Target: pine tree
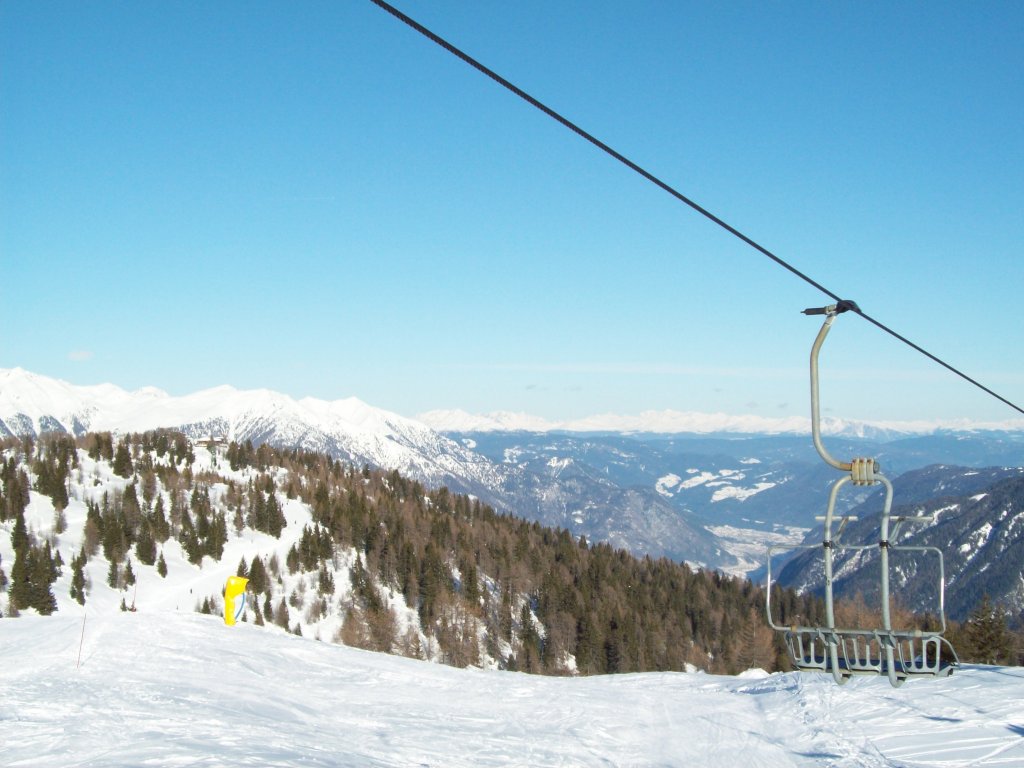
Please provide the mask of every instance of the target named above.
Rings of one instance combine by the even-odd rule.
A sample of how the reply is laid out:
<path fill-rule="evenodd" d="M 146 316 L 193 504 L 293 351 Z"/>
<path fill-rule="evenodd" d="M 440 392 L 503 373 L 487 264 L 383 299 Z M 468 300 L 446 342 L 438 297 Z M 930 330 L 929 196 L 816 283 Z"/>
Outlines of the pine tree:
<path fill-rule="evenodd" d="M 74 599 L 81 605 L 85 605 L 85 583 L 84 566 L 86 562 L 86 557 L 84 549 L 79 554 L 72 559 L 72 578 L 70 590 L 70 596 Z"/>
<path fill-rule="evenodd" d="M 498 627 L 502 639 L 507 642 L 511 642 L 513 629 L 513 602 L 512 585 L 506 582 L 502 590 L 502 598 L 499 623 Z"/>
<path fill-rule="evenodd" d="M 286 556 L 286 566 L 290 574 L 297 573 L 301 566 L 301 559 L 295 544 L 289 550 Z"/>
<path fill-rule="evenodd" d="M 22 511 L 18 511 L 15 515 L 15 522 L 11 537 L 12 548 L 16 551 L 29 544 L 29 539 L 24 515 Z"/>
<path fill-rule="evenodd" d="M 133 535 L 142 520 L 142 510 L 138 500 L 135 483 L 129 483 L 122 494 L 121 515 L 124 521 L 124 526 L 129 535 Z"/>
<path fill-rule="evenodd" d="M 132 564 L 130 558 L 126 559 L 123 581 L 126 586 L 134 585 L 136 581 L 136 576 L 132 568 Z"/>
<path fill-rule="evenodd" d="M 112 506 L 105 493 L 102 515 L 102 524 L 103 532 L 102 543 L 104 555 L 110 561 L 119 563 L 127 552 L 129 545 L 128 541 L 129 535 L 126 529 L 124 517 L 119 513 L 116 496 Z"/>
<path fill-rule="evenodd" d="M 196 528 L 193 524 L 192 518 L 187 509 L 182 509 L 181 526 L 178 538 L 187 557 L 190 562 L 196 565 L 200 564 L 204 553 L 201 541 Z"/>
<path fill-rule="evenodd" d="M 157 563 L 157 570 L 159 574 L 162 578 L 166 578 L 168 572 L 167 565 L 162 551 L 161 549 Z"/>
<path fill-rule="evenodd" d="M 276 538 L 280 538 L 281 533 L 286 524 L 286 519 L 282 510 L 277 500 L 275 491 L 271 490 L 268 498 L 266 510 L 267 522 L 266 532 Z"/>
<path fill-rule="evenodd" d="M 156 497 L 155 505 L 153 509 L 151 527 L 154 540 L 162 544 L 170 537 L 170 525 L 165 514 L 163 495 L 161 494 Z"/>
<path fill-rule="evenodd" d="M 324 564 L 322 565 L 318 574 L 318 592 L 323 596 L 328 597 L 334 594 L 335 587 L 333 577 Z"/>
<path fill-rule="evenodd" d="M 68 505 L 69 501 L 66 484 L 66 473 L 55 473 L 51 480 L 49 494 L 56 511 L 61 514 Z"/>
<path fill-rule="evenodd" d="M 987 593 L 981 603 L 971 614 L 964 626 L 963 635 L 965 640 L 964 655 L 973 661 L 985 664 L 1005 664 L 1013 661 L 1013 638 L 1007 626 L 1005 617 L 998 607 L 993 605 Z"/>
<path fill-rule="evenodd" d="M 126 439 L 122 440 L 118 445 L 116 453 L 114 457 L 112 469 L 115 474 L 124 478 L 128 478 L 132 476 L 134 472 L 134 468 Z"/>
<path fill-rule="evenodd" d="M 142 564 L 151 566 L 155 562 L 157 551 L 157 547 L 156 542 L 152 534 L 152 529 L 150 524 L 146 519 L 141 524 L 135 546 L 136 555 Z"/>
<path fill-rule="evenodd" d="M 52 584 L 55 579 L 55 569 L 49 547 L 48 541 L 44 548 L 36 550 L 33 558 L 31 584 L 32 599 L 31 605 L 37 609 L 40 614 L 49 615 L 58 609 L 55 597 L 52 591 Z"/>
<path fill-rule="evenodd" d="M 11 570 L 9 596 L 10 603 L 18 609 L 24 609 L 30 607 L 32 602 L 32 574 L 31 551 L 27 542 L 15 550 L 15 559 Z"/>
<path fill-rule="evenodd" d="M 249 497 L 249 509 L 247 517 L 247 524 L 256 531 L 267 532 L 267 527 L 266 503 L 261 491 L 250 488 Z"/>
<path fill-rule="evenodd" d="M 144 457 L 147 461 L 147 469 L 143 472 L 141 480 L 142 484 L 143 499 L 146 505 L 147 509 L 150 509 L 158 490 L 156 475 L 152 468 L 152 463 L 148 454 Z"/>
<path fill-rule="evenodd" d="M 521 648 L 518 658 L 518 667 L 526 672 L 538 672 L 541 668 L 542 646 L 541 638 L 534 624 L 528 603 L 524 603 L 520 613 L 520 638 Z"/>
<path fill-rule="evenodd" d="M 61 574 L 61 568 L 63 563 L 58 550 L 55 554 L 50 545 L 49 541 L 45 541 L 42 550 L 42 556 L 47 567 L 48 571 L 48 582 L 52 584 Z"/>
<path fill-rule="evenodd" d="M 271 592 L 268 590 L 264 601 L 263 610 L 264 617 L 266 621 L 274 621 L 274 611 L 271 599 Z"/>
<path fill-rule="evenodd" d="M 254 555 L 252 563 L 248 570 L 249 586 L 251 591 L 255 594 L 260 594 L 268 590 L 269 586 L 269 578 L 265 567 L 262 561 L 259 557 Z"/>
<path fill-rule="evenodd" d="M 53 529 L 55 534 L 59 535 L 64 533 L 67 529 L 67 519 L 63 507 L 59 508 L 55 507 L 53 522 Z"/>
<path fill-rule="evenodd" d="M 221 558 L 228 537 L 226 519 L 223 512 L 216 512 L 210 522 L 209 528 L 204 549 L 206 554 L 218 562 Z"/>
<path fill-rule="evenodd" d="M 85 540 L 84 545 L 85 550 L 90 556 L 96 554 L 99 548 L 103 535 L 103 523 L 99 508 L 94 502 L 87 501 L 87 516 L 84 531 Z"/>

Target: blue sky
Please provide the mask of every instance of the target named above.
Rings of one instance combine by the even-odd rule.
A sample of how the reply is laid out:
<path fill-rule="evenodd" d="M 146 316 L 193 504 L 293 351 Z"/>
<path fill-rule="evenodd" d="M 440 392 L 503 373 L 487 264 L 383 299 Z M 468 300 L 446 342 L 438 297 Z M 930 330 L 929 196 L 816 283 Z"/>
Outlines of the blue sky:
<path fill-rule="evenodd" d="M 435 408 L 523 411 L 552 419 L 669 409 L 785 416 L 807 414 L 806 358 L 819 323 L 798 313 L 828 299 L 366 1 L 316 3 L 2 3 L 0 16 L 0 367 L 20 367 L 80 384 L 156 385 L 178 395 L 225 383 L 329 399 L 352 396 L 408 416 Z M 398 7 L 881 321 L 1018 403 L 1024 403 L 1024 326 L 1019 303 L 1024 276 L 1024 6 L 1018 3 L 398 2 Z M 827 412 L 855 418 L 1001 421 L 1021 416 L 849 314 L 839 321 L 823 357 Z"/>

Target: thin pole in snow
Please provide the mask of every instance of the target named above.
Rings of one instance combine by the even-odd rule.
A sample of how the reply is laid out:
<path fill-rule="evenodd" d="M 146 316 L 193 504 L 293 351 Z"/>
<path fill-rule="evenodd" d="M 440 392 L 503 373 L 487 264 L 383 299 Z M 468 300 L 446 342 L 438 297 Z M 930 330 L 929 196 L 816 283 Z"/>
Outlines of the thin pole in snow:
<path fill-rule="evenodd" d="M 76 663 L 76 670 L 80 667 L 82 648 L 84 641 L 84 635 L 86 616 L 85 612 L 83 612 L 83 621 L 80 641 L 80 645 L 78 655 L 78 659 Z"/>

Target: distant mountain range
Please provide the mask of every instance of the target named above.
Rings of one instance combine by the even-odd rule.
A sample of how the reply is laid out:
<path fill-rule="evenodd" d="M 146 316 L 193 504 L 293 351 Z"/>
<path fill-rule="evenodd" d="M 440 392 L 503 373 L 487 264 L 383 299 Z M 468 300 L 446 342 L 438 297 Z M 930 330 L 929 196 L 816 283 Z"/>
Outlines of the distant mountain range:
<path fill-rule="evenodd" d="M 394 469 L 431 485 L 452 484 L 457 491 L 478 493 L 499 483 L 489 462 L 419 422 L 370 406 L 354 397 L 330 402 L 311 398 L 299 400 L 268 390 L 241 391 L 227 385 L 176 398 L 153 387 L 129 392 L 112 385 L 77 386 L 18 369 L 0 370 L 0 436 L 62 431 L 77 435 L 90 431 L 141 432 L 161 427 L 179 429 L 191 438 L 216 437 L 232 441 L 300 447 L 323 452 L 356 463 Z"/>
<path fill-rule="evenodd" d="M 636 415 L 603 414 L 572 420 L 554 421 L 523 413 L 501 411 L 484 414 L 472 414 L 462 410 L 430 410 L 419 415 L 417 419 L 440 432 L 524 432 L 541 433 L 562 432 L 585 433 L 680 434 L 808 435 L 811 428 L 809 417 L 770 418 L 752 415 L 688 412 L 672 410 L 646 411 Z M 823 434 L 883 441 L 914 435 L 927 435 L 944 432 L 987 431 L 1024 431 L 1024 418 L 996 423 L 982 423 L 963 420 L 931 421 L 869 422 L 822 417 Z"/>
<path fill-rule="evenodd" d="M 431 487 L 445 485 L 455 492 L 471 494 L 502 510 L 634 551 L 717 567 L 735 562 L 715 536 L 687 515 L 678 513 L 656 494 L 622 488 L 587 471 L 536 472 L 513 462 L 493 461 L 459 441 L 445 437 L 420 422 L 370 406 L 354 398 L 330 402 L 308 398 L 297 400 L 269 390 L 240 391 L 226 385 L 177 398 L 153 387 L 129 392 L 112 385 L 81 387 L 18 369 L 0 370 L 0 436 L 35 435 L 45 431 L 61 431 L 77 435 L 90 431 L 141 432 L 161 427 L 179 430 L 194 439 L 209 437 L 320 451 L 356 464 L 396 470 Z"/>
<path fill-rule="evenodd" d="M 659 412 L 617 422 L 620 429 L 608 431 L 611 416 L 560 425 L 507 415 L 479 420 L 466 414 L 433 412 L 415 420 L 373 407 L 355 398 L 332 401 L 294 398 L 267 390 L 241 391 L 226 385 L 178 398 L 151 387 L 129 392 L 112 385 L 78 386 L 17 369 L 0 369 L 0 437 L 61 431 L 77 435 L 90 431 L 141 432 L 157 428 L 177 429 L 194 439 L 209 437 L 321 451 L 355 464 L 394 469 L 431 487 L 446 485 L 454 491 L 474 495 L 498 509 L 644 554 L 739 572 L 753 570 L 768 535 L 797 541 L 813 524 L 835 473 L 821 462 L 796 422 L 782 424 L 753 418 Z M 935 462 L 975 467 L 1024 465 L 1024 431 L 928 431 L 897 433 L 890 428 L 832 422 L 830 445 L 837 455 L 876 455 L 891 478 Z M 843 501 L 845 509 L 866 500 L 868 492 L 855 490 Z M 664 433 L 664 426 L 689 427 L 687 434 Z"/>

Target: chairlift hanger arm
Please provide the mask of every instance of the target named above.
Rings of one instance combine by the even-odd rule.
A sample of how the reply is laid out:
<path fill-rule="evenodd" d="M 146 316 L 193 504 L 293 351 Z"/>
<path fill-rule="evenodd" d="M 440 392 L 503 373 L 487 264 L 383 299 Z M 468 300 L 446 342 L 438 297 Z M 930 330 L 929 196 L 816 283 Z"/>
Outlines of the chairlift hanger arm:
<path fill-rule="evenodd" d="M 847 311 L 860 312 L 858 305 L 853 300 L 841 300 L 836 304 L 818 308 L 809 308 L 802 311 L 806 315 L 825 315 L 825 319 L 812 347 L 810 359 L 812 435 L 815 448 L 826 463 L 842 472 L 851 472 L 851 479 L 858 485 L 872 484 L 874 475 L 879 471 L 878 463 L 871 459 L 854 459 L 848 462 L 837 460 L 826 449 L 821 438 L 820 414 L 819 379 L 818 360 L 821 348 L 836 316 Z"/>

